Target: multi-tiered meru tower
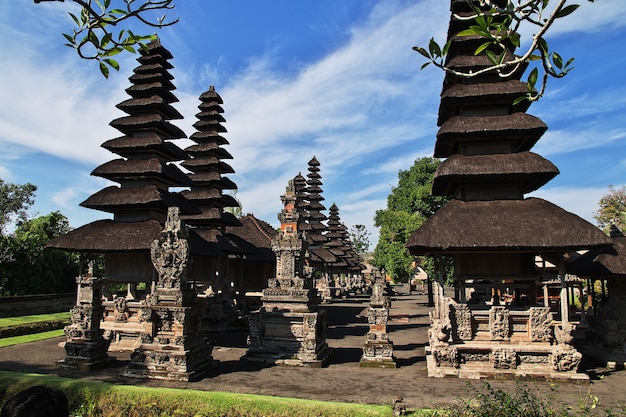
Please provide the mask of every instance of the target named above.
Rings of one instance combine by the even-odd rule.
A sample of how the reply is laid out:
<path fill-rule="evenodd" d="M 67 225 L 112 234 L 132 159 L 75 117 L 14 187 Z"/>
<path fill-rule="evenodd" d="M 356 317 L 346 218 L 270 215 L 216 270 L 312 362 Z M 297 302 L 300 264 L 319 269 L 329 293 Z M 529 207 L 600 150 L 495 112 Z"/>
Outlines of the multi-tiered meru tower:
<path fill-rule="evenodd" d="M 532 375 L 544 377 L 580 378 L 577 369 L 582 355 L 572 346 L 572 332 L 575 326 L 574 317 L 570 320 L 565 292 L 564 256 L 569 251 L 609 244 L 608 237 L 588 222 L 544 200 L 524 196 L 549 182 L 559 172 L 552 163 L 530 151 L 548 127 L 541 120 L 526 113 L 528 100 L 514 105 L 515 100 L 527 92 L 527 85 L 519 80 L 525 68 L 504 77 L 494 72 L 468 79 L 446 74 L 442 91 L 434 156 L 445 159 L 436 173 L 432 190 L 433 195 L 448 196 L 452 199 L 410 236 L 407 245 L 413 255 L 431 255 L 440 260 L 445 256 L 453 257 L 455 295 L 444 294 L 443 268 L 439 268 L 435 290 L 435 309 L 432 313 L 427 355 L 429 376 L 455 375 L 472 378 L 499 375 Z M 463 18 L 475 13 L 467 0 L 451 0 L 450 44 L 447 66 L 468 73 L 491 65 L 485 53 L 474 55 L 474 51 L 484 41 L 477 36 L 458 36 L 474 22 Z M 560 266 L 562 289 L 561 308 L 552 311 L 542 290 L 546 276 L 534 261 L 540 256 Z M 504 59 L 514 59 L 513 45 Z"/>

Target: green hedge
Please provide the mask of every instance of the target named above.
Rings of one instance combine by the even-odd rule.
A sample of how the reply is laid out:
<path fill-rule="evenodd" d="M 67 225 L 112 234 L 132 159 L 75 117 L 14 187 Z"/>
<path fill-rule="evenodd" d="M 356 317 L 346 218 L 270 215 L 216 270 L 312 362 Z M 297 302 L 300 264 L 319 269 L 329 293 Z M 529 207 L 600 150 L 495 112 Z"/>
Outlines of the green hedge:
<path fill-rule="evenodd" d="M 388 417 L 392 415 L 391 406 L 380 406 L 316 401 L 268 396 L 162 388 L 150 388 L 64 378 L 48 375 L 26 374 L 0 371 L 0 405 L 4 404 L 8 398 L 20 391 L 34 385 L 43 384 L 61 389 L 68 397 L 70 408 L 76 417 L 164 417 L 168 416 L 191 417 L 290 417 L 294 416 L 303 417 Z"/>

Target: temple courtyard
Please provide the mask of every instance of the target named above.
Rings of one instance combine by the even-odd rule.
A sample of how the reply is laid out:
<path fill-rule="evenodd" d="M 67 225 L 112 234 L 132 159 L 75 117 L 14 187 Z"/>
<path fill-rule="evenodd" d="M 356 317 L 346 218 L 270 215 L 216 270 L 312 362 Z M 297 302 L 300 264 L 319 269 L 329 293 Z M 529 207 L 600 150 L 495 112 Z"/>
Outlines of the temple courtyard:
<path fill-rule="evenodd" d="M 468 396 L 468 382 L 454 377 L 432 378 L 427 376 L 425 349 L 428 343 L 429 312 L 433 308 L 427 306 L 427 296 L 418 291 L 408 294 L 408 286 L 396 286 L 387 327 L 397 367 L 393 369 L 361 367 L 360 362 L 366 335 L 369 329 L 367 318 L 369 295 L 358 295 L 332 301 L 321 305 L 328 313 L 326 339 L 331 351 L 327 366 L 322 368 L 270 366 L 240 360 L 247 352 L 246 339 L 249 332 L 244 328 L 215 334 L 213 354 L 216 364 L 209 376 L 197 382 L 180 382 L 120 377 L 120 373 L 129 365 L 130 354 L 112 353 L 116 358 L 109 368 L 97 371 L 83 372 L 56 367 L 56 362 L 65 358 L 65 351 L 58 345 L 66 340 L 62 337 L 0 349 L 0 370 L 31 373 L 54 374 L 65 377 L 97 380 L 120 384 L 268 395 L 332 401 L 377 404 L 391 404 L 395 396 L 402 397 L 407 409 L 441 407 L 454 403 L 459 397 Z M 626 402 L 626 371 L 597 367 L 584 358 L 582 368 L 590 377 L 589 382 L 545 381 L 523 381 L 546 397 L 554 396 L 575 407 L 591 393 L 599 398 L 601 406 L 623 407 Z M 491 386 L 514 389 L 515 382 L 508 380 L 489 380 Z M 473 387 L 482 389 L 482 381 L 469 381 Z"/>

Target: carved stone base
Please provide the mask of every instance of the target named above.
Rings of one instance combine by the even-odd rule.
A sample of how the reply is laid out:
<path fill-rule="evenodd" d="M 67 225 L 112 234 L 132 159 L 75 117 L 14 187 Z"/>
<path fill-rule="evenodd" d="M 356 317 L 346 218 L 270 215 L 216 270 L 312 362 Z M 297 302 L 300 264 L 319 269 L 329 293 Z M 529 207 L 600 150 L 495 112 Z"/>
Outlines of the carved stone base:
<path fill-rule="evenodd" d="M 360 361 L 360 367 L 396 368 L 396 364 L 393 355 L 393 343 L 387 340 L 374 340 L 372 341 L 368 340 L 363 347 L 363 354 Z"/>
<path fill-rule="evenodd" d="M 248 338 L 249 349 L 247 353 L 242 359 L 248 361 L 279 365 L 317 367 L 321 367 L 325 365 L 330 352 L 325 339 L 325 311 L 303 313 L 297 312 L 268 312 L 261 310 L 250 314 L 249 318 L 250 324 L 250 334 Z"/>
<path fill-rule="evenodd" d="M 156 343 L 143 345 L 131 354 L 131 361 L 127 370 L 123 371 L 122 376 L 136 378 L 158 379 L 176 381 L 186 381 L 190 382 L 202 379 L 216 364 L 212 357 L 212 346 L 199 341 L 190 348 L 185 349 L 184 347 L 176 348 L 166 345 L 160 345 Z"/>
<path fill-rule="evenodd" d="M 426 346 L 428 377 L 440 377 L 453 376 L 469 379 L 494 378 L 524 378 L 558 380 L 588 380 L 588 375 L 576 372 L 582 355 L 573 348 L 545 343 L 518 343 L 490 341 L 491 342 L 466 342 L 462 344 L 455 344 L 432 346 Z"/>
<path fill-rule="evenodd" d="M 74 341 L 65 343 L 66 358 L 57 362 L 57 366 L 67 368 L 86 371 L 101 369 L 109 365 L 116 358 L 108 356 L 107 352 L 108 348 L 108 342 L 102 339 L 97 341 Z"/>

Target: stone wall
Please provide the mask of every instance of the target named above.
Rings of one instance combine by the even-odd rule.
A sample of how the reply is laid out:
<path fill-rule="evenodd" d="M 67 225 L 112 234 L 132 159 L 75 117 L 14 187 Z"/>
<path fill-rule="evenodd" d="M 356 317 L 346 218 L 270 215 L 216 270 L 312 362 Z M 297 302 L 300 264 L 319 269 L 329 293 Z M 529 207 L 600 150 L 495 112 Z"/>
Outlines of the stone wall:
<path fill-rule="evenodd" d="M 44 314 L 62 312 L 67 312 L 75 305 L 76 297 L 75 293 L 67 293 L 63 294 L 50 294 L 4 297 L 0 297 L 0 317 L 5 317 Z"/>

